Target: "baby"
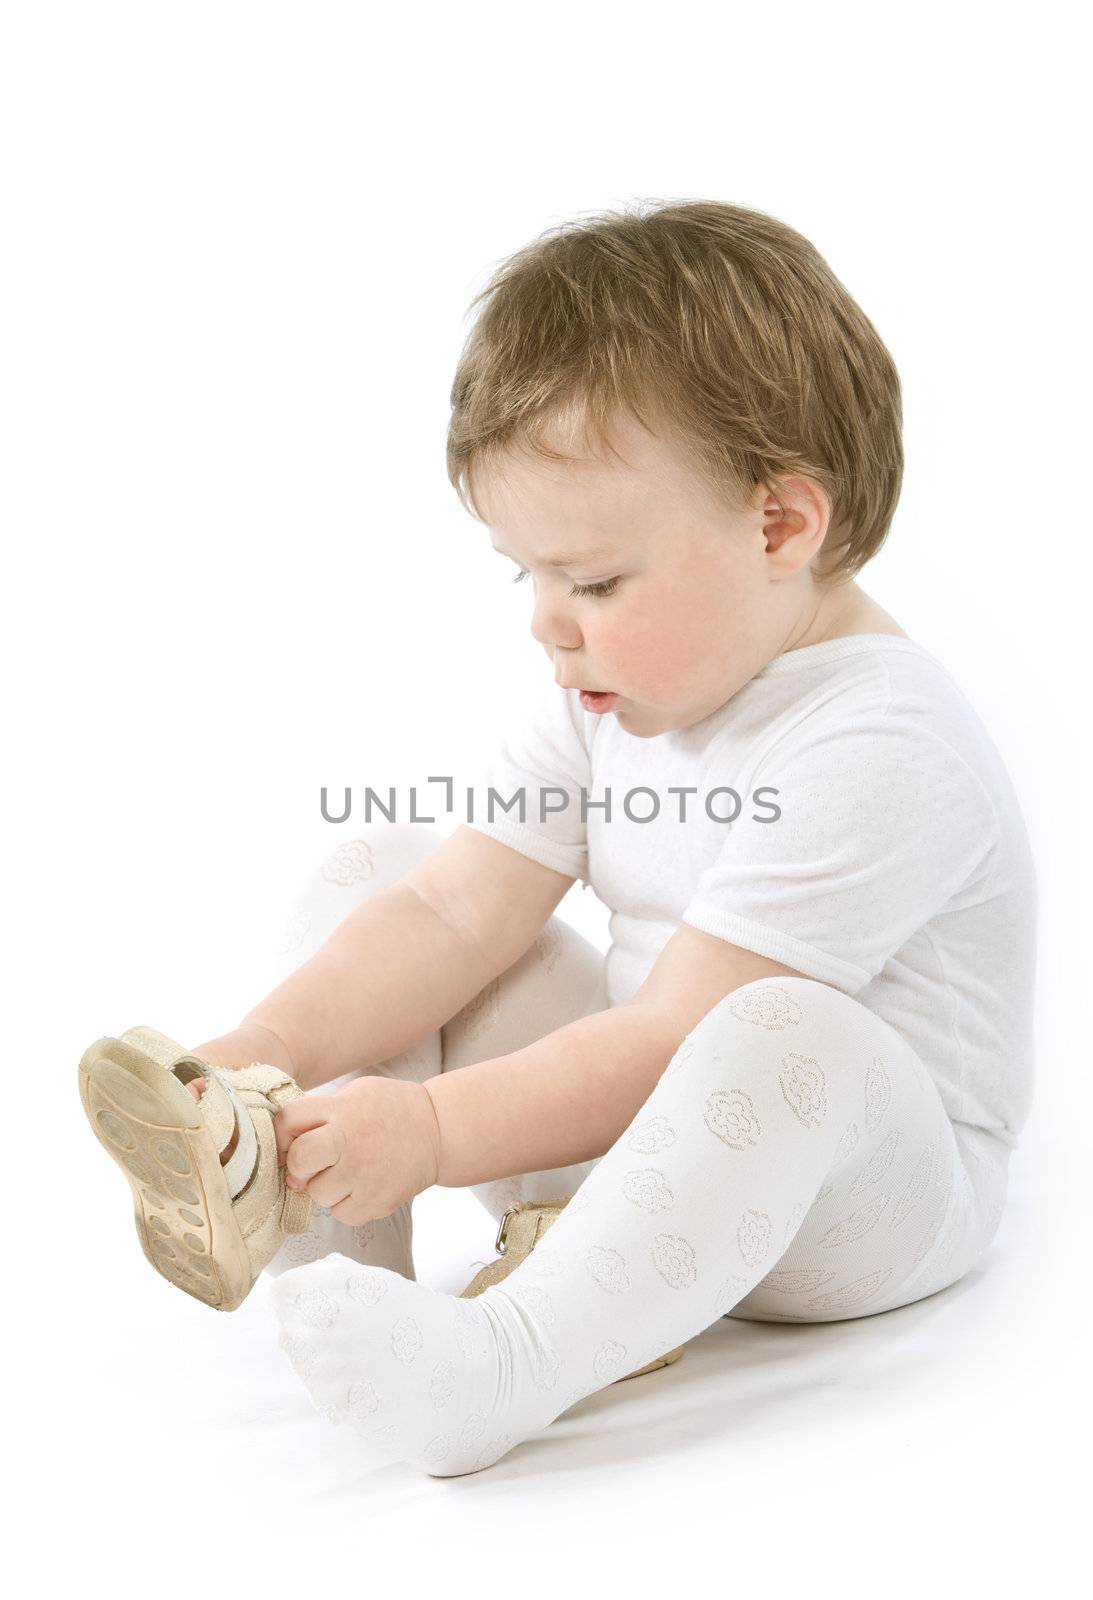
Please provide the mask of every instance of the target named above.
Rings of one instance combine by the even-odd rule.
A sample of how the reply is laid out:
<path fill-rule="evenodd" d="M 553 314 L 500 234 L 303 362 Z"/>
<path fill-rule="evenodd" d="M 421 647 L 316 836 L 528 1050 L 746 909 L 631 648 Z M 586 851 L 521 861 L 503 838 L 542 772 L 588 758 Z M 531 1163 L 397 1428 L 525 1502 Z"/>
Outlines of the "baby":
<path fill-rule="evenodd" d="M 902 478 L 900 385 L 878 333 L 810 243 L 775 218 L 703 201 L 599 217 L 549 233 L 509 260 L 490 283 L 453 383 L 448 471 L 462 498 L 535 592 L 531 626 L 554 680 L 502 741 L 474 820 L 451 833 L 382 824 L 339 846 L 315 877 L 295 924 L 315 948 L 234 1030 L 193 1052 L 214 1067 L 272 1063 L 307 1091 L 274 1118 L 285 1181 L 320 1207 L 303 1253 L 291 1237 L 269 1270 L 283 1348 L 320 1411 L 355 1428 L 372 1456 L 447 1476 L 486 1468 L 577 1401 L 700 1333 L 722 1316 L 809 1323 L 876 1314 L 935 1294 L 980 1263 L 1001 1220 L 1009 1161 L 1032 1102 L 1036 881 L 1022 814 L 998 751 L 954 680 L 855 581 L 891 524 Z M 473 1186 L 498 1218 L 514 1199 L 568 1199 L 549 1232 L 505 1280 L 466 1300 L 416 1282 L 409 1247 L 412 1197 L 432 1185 Z M 612 910 L 607 959 L 552 912 L 578 878 Z"/>

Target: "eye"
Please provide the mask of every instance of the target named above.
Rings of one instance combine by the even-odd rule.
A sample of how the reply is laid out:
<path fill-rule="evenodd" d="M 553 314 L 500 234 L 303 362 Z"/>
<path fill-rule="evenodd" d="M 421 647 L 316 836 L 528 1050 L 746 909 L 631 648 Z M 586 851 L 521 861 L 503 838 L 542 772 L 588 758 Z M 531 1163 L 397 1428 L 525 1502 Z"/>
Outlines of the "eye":
<path fill-rule="evenodd" d="M 583 585 L 575 582 L 570 592 L 571 597 L 586 596 L 593 596 L 606 597 L 614 592 L 620 580 L 616 577 L 601 582 Z M 528 569 L 520 569 L 510 581 L 517 584 L 529 575 Z"/>
<path fill-rule="evenodd" d="M 612 594 L 620 580 L 616 577 L 602 582 L 583 585 L 575 582 L 571 591 L 571 596 L 606 596 Z"/>
<path fill-rule="evenodd" d="M 571 597 L 578 595 L 609 595 L 614 594 L 619 582 L 617 578 L 604 578 L 602 584 L 573 584 L 570 590 Z M 522 566 L 512 581 L 515 585 L 528 575 L 526 566 Z"/>

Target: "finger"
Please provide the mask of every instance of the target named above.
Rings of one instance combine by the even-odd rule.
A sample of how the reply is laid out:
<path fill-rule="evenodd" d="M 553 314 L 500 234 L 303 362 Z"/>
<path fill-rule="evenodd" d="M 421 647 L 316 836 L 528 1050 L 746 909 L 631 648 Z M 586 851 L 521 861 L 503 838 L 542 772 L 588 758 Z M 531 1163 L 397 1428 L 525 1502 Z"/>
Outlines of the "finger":
<path fill-rule="evenodd" d="M 319 1174 L 307 1184 L 307 1189 L 315 1203 L 327 1209 L 351 1198 L 351 1191 L 345 1177 L 339 1175 L 340 1166 L 336 1165 Z"/>
<path fill-rule="evenodd" d="M 300 1186 L 307 1186 L 314 1177 L 333 1165 L 338 1157 L 334 1128 L 329 1124 L 324 1124 L 312 1130 L 304 1132 L 293 1139 L 287 1153 L 286 1162 L 286 1182 L 289 1175 Z"/>
<path fill-rule="evenodd" d="M 320 1126 L 330 1118 L 333 1096 L 304 1096 L 277 1111 L 272 1118 L 278 1153 L 279 1164 L 283 1164 L 284 1158 L 288 1148 L 296 1137 L 305 1132 Z"/>
<path fill-rule="evenodd" d="M 354 1195 L 351 1191 L 340 1201 L 336 1201 L 332 1204 L 326 1204 L 326 1208 L 335 1219 L 353 1227 L 357 1227 L 376 1219 L 376 1210 L 355 1199 Z"/>

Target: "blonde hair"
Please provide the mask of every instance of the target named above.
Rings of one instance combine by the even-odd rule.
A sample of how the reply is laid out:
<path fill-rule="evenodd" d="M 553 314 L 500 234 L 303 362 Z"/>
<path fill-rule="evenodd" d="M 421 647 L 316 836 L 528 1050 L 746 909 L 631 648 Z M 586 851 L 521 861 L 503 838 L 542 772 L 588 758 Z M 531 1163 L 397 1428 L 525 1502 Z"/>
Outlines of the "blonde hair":
<path fill-rule="evenodd" d="M 467 309 L 485 303 L 461 352 L 452 387 L 447 449 L 448 476 L 465 508 L 483 522 L 472 482 L 478 466 L 495 467 L 507 451 L 521 448 L 550 461 L 572 460 L 543 437 L 551 423 L 568 415 L 591 451 L 610 444 L 610 419 L 619 407 L 681 448 L 696 472 L 719 499 L 741 510 L 761 483 L 777 495 L 777 476 L 804 474 L 824 488 L 832 510 L 820 581 L 847 582 L 881 547 L 897 505 L 903 472 L 901 389 L 894 362 L 876 330 L 812 244 L 789 226 L 764 213 L 714 201 L 689 201 L 642 210 L 609 211 L 547 231 L 504 262 Z"/>

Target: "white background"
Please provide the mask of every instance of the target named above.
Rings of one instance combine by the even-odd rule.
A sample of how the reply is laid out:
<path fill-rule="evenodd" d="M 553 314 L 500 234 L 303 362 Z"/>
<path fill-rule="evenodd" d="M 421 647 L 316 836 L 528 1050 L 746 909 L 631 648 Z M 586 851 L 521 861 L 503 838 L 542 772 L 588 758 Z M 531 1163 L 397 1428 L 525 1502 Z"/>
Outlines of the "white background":
<path fill-rule="evenodd" d="M 979 1583 L 1015 1595 L 1083 1548 L 1084 1515 L 1063 1458 L 1090 1415 L 1082 1316 L 1088 1315 L 1090 1063 L 1083 767 L 1088 734 L 1088 267 L 1080 53 L 1067 6 L 812 6 L 748 7 L 466 4 L 402 11 L 339 4 L 36 4 L 9 4 L 0 23 L 2 495 L 8 1016 L 8 1448 L 17 1467 L 28 1582 L 107 1575 L 114 1593 L 220 1591 L 235 1581 L 294 1588 L 488 1582 L 487 1545 L 524 1589 L 599 1581 L 653 1594 L 702 1563 L 711 1582 L 757 1581 L 774 1594 L 836 1580 L 844 1595 Z M 564 220 L 638 202 L 704 198 L 766 209 L 810 237 L 876 325 L 900 368 L 905 403 L 906 485 L 887 545 L 858 580 L 960 682 L 1006 758 L 1027 817 L 1042 887 L 1038 1075 L 1034 1111 L 1013 1164 L 1014 1195 L 985 1276 L 905 1312 L 818 1328 L 790 1386 L 778 1374 L 788 1328 L 724 1323 L 635 1399 L 598 1395 L 569 1427 L 564 1458 L 518 1450 L 490 1472 L 455 1481 L 360 1466 L 349 1433 L 320 1420 L 279 1352 L 261 1293 L 219 1318 L 151 1274 L 133 1235 L 129 1191 L 91 1138 L 78 1101 L 75 1063 L 90 1040 L 144 1021 L 190 1044 L 228 1028 L 266 992 L 288 905 L 340 831 L 319 819 L 319 788 L 409 786 L 439 772 L 476 782 L 503 726 L 551 671 L 527 629 L 531 600 L 449 487 L 443 458 L 450 386 L 471 299 L 503 257 Z M 492 1249 L 494 1225 L 469 1194 L 433 1190 L 418 1203 L 419 1277 L 455 1292 Z M 601 940 L 607 914 L 572 890 L 561 912 Z"/>

